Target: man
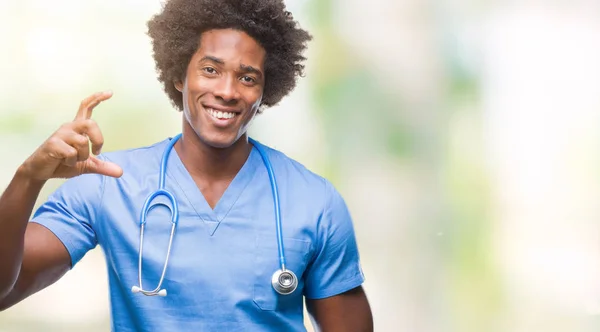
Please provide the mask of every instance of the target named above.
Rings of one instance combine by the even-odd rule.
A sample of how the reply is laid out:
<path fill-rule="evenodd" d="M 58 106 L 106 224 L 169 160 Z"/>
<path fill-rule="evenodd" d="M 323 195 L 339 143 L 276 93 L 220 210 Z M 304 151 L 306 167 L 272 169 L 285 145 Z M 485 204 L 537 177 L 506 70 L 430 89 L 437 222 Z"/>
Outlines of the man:
<path fill-rule="evenodd" d="M 275 105 L 295 87 L 296 77 L 303 73 L 303 51 L 311 35 L 299 28 L 280 0 L 169 0 L 161 13 L 150 19 L 149 26 L 159 78 L 173 105 L 183 112 L 181 138 L 170 138 L 148 147 L 100 154 L 104 136 L 91 117 L 93 108 L 111 97 L 112 92 L 97 93 L 82 101 L 74 121 L 62 126 L 19 167 L 0 201 L 0 308 L 7 308 L 55 282 L 99 243 L 104 251 L 109 275 L 112 330 L 122 331 L 303 331 L 303 298 L 316 325 L 323 331 L 372 331 L 372 316 L 365 293 L 352 221 L 343 199 L 331 184 L 281 153 L 249 139 L 246 130 L 253 117 L 264 107 Z M 50 178 L 70 178 L 65 183 L 29 218 L 41 189 Z M 262 154 L 269 160 L 278 186 L 282 223 L 277 224 L 269 169 Z M 173 202 L 160 194 L 145 216 L 140 219 L 146 198 L 162 186 L 175 197 Z M 297 285 L 292 277 L 271 277 L 277 269 L 297 274 Z M 282 232 L 285 266 L 279 260 L 278 231 Z M 166 158 L 164 178 L 160 178 L 163 155 L 173 147 Z M 179 212 L 176 225 L 169 208 Z M 276 291 L 277 282 L 290 289 Z"/>

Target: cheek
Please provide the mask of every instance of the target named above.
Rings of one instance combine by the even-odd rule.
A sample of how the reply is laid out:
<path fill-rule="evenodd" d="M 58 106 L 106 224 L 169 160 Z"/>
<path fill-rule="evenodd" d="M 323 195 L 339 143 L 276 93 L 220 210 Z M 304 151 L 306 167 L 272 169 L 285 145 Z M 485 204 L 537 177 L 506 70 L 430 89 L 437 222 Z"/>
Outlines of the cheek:
<path fill-rule="evenodd" d="M 213 85 L 215 84 L 214 80 L 207 79 L 202 77 L 191 77 L 187 82 L 188 98 L 194 98 L 204 93 L 213 89 Z"/>
<path fill-rule="evenodd" d="M 263 94 L 262 88 L 260 91 L 256 90 L 257 91 L 249 91 L 245 98 L 247 105 L 251 106 L 253 109 L 258 107 L 261 103 Z"/>
<path fill-rule="evenodd" d="M 196 117 L 200 107 L 198 101 L 206 92 L 211 91 L 210 80 L 195 78 L 188 81 L 185 87 L 183 97 L 185 105 L 184 110 L 185 114 L 188 119 L 191 117 Z"/>
<path fill-rule="evenodd" d="M 189 107 L 186 102 L 185 108 L 184 106 L 183 114 L 188 123 L 194 122 L 193 121 L 194 117 L 195 118 L 191 113 L 189 109 Z"/>

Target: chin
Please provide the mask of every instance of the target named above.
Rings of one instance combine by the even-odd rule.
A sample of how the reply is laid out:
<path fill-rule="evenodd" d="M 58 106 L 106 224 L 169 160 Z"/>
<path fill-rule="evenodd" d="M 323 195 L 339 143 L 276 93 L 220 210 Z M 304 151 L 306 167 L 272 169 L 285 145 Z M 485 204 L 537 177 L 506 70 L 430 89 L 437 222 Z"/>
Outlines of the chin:
<path fill-rule="evenodd" d="M 208 137 L 204 136 L 200 136 L 201 141 L 202 141 L 207 145 L 214 148 L 223 149 L 228 148 L 235 144 L 238 140 L 234 137 L 224 137 L 221 135 L 208 135 Z"/>

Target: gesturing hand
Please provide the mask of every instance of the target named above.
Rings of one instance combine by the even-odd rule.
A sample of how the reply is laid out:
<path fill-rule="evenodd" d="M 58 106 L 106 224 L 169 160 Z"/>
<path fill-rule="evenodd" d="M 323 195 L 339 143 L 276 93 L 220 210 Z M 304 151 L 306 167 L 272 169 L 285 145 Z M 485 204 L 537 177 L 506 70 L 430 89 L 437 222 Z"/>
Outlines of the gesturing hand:
<path fill-rule="evenodd" d="M 120 177 L 123 171 L 119 166 L 111 162 L 101 160 L 94 156 L 100 153 L 104 141 L 103 136 L 97 123 L 91 119 L 92 110 L 99 104 L 112 96 L 112 92 L 101 92 L 90 96 L 82 101 L 76 116 L 74 120 L 63 125 L 44 142 L 20 167 L 21 174 L 36 180 L 47 180 L 53 178 L 71 178 L 86 173 L 93 173 L 116 177 Z M 90 155 L 90 141 L 92 149 L 94 155 Z"/>

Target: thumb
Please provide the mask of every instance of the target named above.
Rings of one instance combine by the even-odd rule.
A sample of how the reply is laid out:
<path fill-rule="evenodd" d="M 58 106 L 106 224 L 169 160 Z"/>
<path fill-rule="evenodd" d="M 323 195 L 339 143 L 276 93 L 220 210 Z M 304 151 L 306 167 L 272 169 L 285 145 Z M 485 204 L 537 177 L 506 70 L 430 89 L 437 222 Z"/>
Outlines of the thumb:
<path fill-rule="evenodd" d="M 122 176 L 123 172 L 122 168 L 113 162 L 100 160 L 95 156 L 90 156 L 86 161 L 84 165 L 83 172 L 81 173 L 93 173 L 117 178 Z"/>

